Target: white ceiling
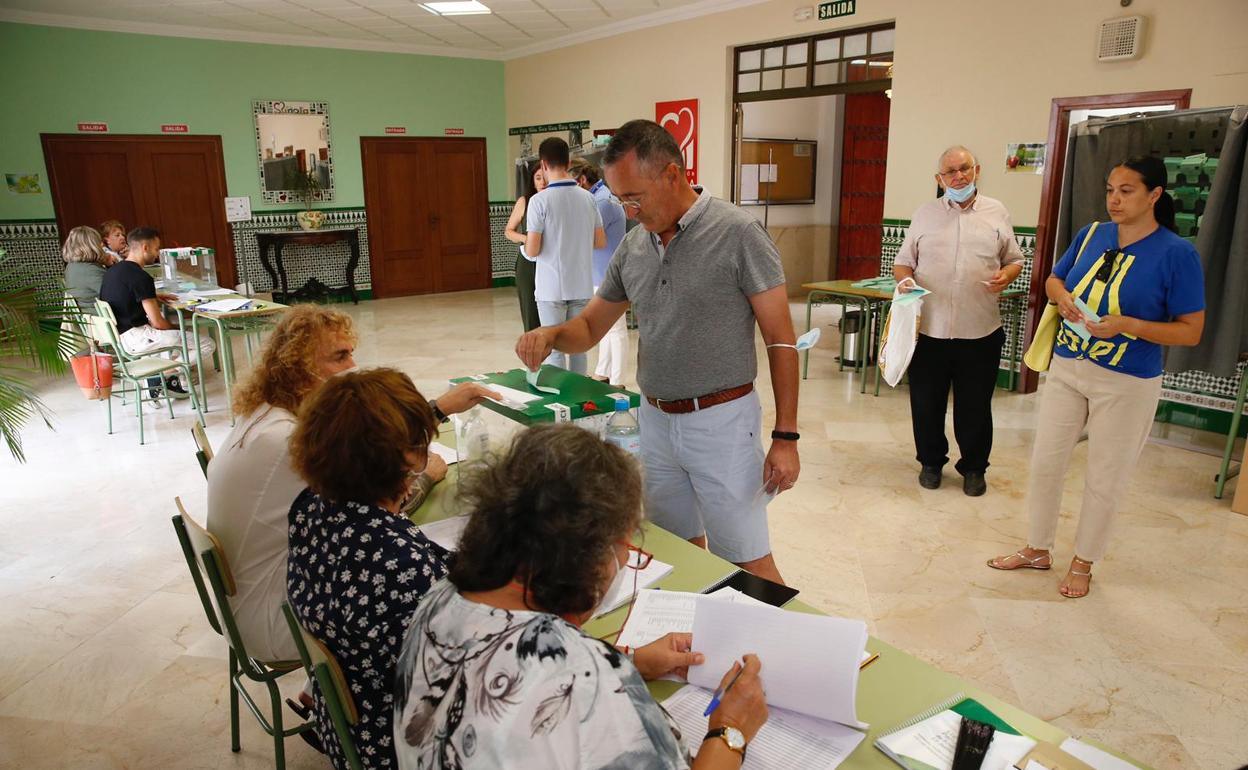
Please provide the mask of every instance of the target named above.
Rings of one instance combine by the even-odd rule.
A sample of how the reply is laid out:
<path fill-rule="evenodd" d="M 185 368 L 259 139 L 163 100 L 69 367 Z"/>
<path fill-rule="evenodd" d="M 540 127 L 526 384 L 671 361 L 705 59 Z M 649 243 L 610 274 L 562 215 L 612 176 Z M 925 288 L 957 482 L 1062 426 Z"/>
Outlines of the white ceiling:
<path fill-rule="evenodd" d="M 0 0 L 0 20 L 92 29 L 230 40 L 502 59 L 514 58 L 602 37 L 765 1 L 761 0 L 481 0 L 494 11 L 490 15 L 439 17 L 419 7 L 418 0 Z"/>

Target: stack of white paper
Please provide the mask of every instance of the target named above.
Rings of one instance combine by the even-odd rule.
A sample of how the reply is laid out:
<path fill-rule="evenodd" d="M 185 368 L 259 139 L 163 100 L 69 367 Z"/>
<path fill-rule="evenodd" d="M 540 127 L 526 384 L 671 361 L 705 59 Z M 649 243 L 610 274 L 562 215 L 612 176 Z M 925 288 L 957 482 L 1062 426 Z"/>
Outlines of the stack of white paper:
<path fill-rule="evenodd" d="M 651 589 L 641 590 L 630 614 L 628 622 L 616 641 L 618 645 L 636 648 L 650 643 L 670 633 L 692 633 L 698 602 L 710 600 L 747 603 L 763 605 L 763 603 L 731 587 L 725 587 L 711 594 L 701 594 Z"/>
<path fill-rule="evenodd" d="M 780 708 L 770 708 L 768 720 L 749 744 L 742 770 L 832 770 L 851 754 L 865 737 L 865 733 L 840 724 L 817 719 Z M 696 754 L 700 738 L 708 732 L 709 718 L 702 715 L 711 701 L 712 691 L 690 686 L 682 689 L 662 704 L 676 722 L 691 752 Z"/>
<path fill-rule="evenodd" d="M 696 647 L 705 657 L 705 664 L 689 668 L 689 682 L 710 690 L 718 686 L 724 673 L 747 654 L 754 652 L 762 663 L 761 676 L 769 705 L 860 729 L 868 727 L 856 717 L 856 690 L 861 660 L 868 634 L 863 621 L 787 611 L 773 607 L 714 601 L 698 602 L 693 631 Z"/>
<path fill-rule="evenodd" d="M 192 290 L 189 294 L 200 297 L 227 296 L 236 294 L 235 290 L 222 288 L 213 288 L 211 289 L 200 289 Z"/>
<path fill-rule="evenodd" d="M 222 313 L 235 311 L 251 304 L 252 300 L 244 298 L 234 298 L 230 299 L 224 299 L 208 302 L 195 306 L 194 310 L 198 312 L 207 312 Z"/>

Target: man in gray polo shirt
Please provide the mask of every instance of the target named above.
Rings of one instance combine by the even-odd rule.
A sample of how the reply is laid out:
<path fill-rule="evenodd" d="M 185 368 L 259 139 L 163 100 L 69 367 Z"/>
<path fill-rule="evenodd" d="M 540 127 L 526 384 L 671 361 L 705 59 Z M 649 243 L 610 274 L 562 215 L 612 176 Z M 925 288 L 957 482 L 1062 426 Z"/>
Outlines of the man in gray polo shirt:
<path fill-rule="evenodd" d="M 558 326 L 540 328 L 521 336 L 515 351 L 531 370 L 554 350 L 575 354 L 595 345 L 631 303 L 639 323 L 638 383 L 645 397 L 641 409 L 642 458 L 645 469 L 647 515 L 655 523 L 763 577 L 781 582 L 767 538 L 766 506 L 771 496 L 794 486 L 800 470 L 796 428 L 799 362 L 778 251 L 754 218 L 733 205 L 693 189 L 687 182 L 678 145 L 666 131 L 652 121 L 636 120 L 621 126 L 604 155 L 605 176 L 629 216 L 642 224 L 627 234 L 614 256 L 597 295 L 578 316 Z M 770 450 L 764 455 L 761 440 L 761 406 L 753 386 L 757 371 L 754 329 L 756 322 L 766 343 L 777 414 Z"/>

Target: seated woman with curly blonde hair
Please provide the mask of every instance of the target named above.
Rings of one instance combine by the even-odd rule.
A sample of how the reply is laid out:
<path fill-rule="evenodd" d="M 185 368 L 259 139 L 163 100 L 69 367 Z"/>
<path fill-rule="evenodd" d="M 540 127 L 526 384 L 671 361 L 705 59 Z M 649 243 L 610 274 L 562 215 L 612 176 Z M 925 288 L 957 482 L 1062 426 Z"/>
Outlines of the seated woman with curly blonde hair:
<path fill-rule="evenodd" d="M 240 418 L 209 463 L 207 528 L 220 539 L 238 587 L 230 603 L 249 653 L 262 660 L 293 660 L 299 657 L 279 606 L 286 598 L 289 509 L 306 484 L 292 466 L 288 446 L 301 405 L 330 377 L 356 368 L 353 355 L 358 338 L 351 317 L 339 311 L 311 304 L 290 307 L 271 333 L 254 367 L 234 395 L 234 411 Z M 452 388 L 437 404 L 442 414 L 464 411 L 489 393 L 476 384 Z M 446 466 L 435 454 L 413 487 L 414 505 L 446 474 Z"/>

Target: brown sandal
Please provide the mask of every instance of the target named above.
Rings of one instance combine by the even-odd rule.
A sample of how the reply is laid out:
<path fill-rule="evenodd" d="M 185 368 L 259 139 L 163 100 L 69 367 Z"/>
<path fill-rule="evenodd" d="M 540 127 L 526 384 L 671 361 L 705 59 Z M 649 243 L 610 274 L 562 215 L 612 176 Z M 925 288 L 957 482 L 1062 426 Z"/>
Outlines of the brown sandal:
<path fill-rule="evenodd" d="M 1090 586 L 1092 574 L 1091 571 L 1092 562 L 1088 562 L 1077 557 L 1074 557 L 1069 572 L 1070 575 L 1088 578 L 1088 583 L 1087 590 L 1081 593 L 1073 593 L 1068 591 L 1066 585 L 1059 585 L 1059 593 L 1066 598 L 1081 598 L 1087 596 L 1090 592 Z M 1088 566 L 1087 572 L 1081 572 L 1074 569 L 1076 562 Z"/>
<path fill-rule="evenodd" d="M 1052 553 L 1048 552 L 1032 557 L 1028 557 L 1020 550 L 1011 555 L 989 559 L 986 563 L 990 568 L 1007 571 L 1023 568 L 1041 570 L 1050 570 L 1052 565 Z M 1002 562 L 1015 557 L 1019 558 L 1021 562 L 1014 566 L 999 566 L 993 562 Z M 1039 564 L 1042 560 L 1047 561 L 1043 565 Z"/>

